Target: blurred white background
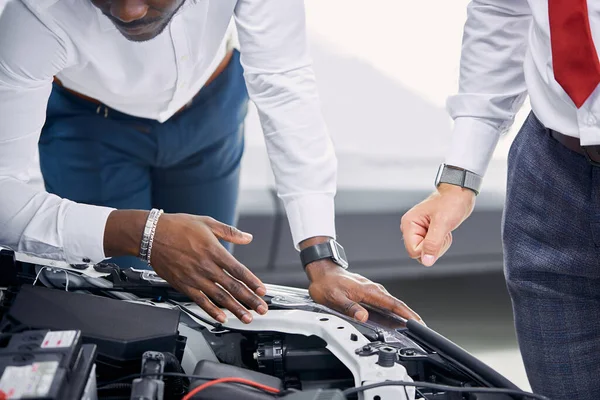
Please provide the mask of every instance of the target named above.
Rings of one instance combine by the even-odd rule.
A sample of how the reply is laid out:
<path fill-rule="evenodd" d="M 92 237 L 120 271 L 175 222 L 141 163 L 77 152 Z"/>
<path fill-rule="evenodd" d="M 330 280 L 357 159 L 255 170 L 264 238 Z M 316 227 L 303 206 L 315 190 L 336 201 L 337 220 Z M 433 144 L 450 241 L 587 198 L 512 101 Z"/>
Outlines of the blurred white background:
<path fill-rule="evenodd" d="M 430 188 L 437 166 L 442 160 L 451 129 L 451 122 L 445 112 L 445 98 L 456 91 L 457 85 L 462 29 L 466 16 L 467 0 L 432 0 L 425 2 L 402 0 L 306 0 L 309 36 L 326 119 L 335 142 L 340 161 L 339 186 L 345 188 L 371 186 L 377 188 L 401 187 Z M 471 281 L 458 278 L 448 281 L 426 282 L 412 282 L 408 288 L 389 283 L 393 292 L 401 298 L 408 297 L 426 299 L 419 308 L 411 302 L 431 326 L 469 350 L 523 388 L 528 386 L 512 329 L 510 308 L 500 274 Z M 248 117 L 247 150 L 244 162 L 242 186 L 246 190 L 271 186 L 272 179 L 256 114 L 252 112 Z M 519 115 L 514 129 L 500 142 L 487 176 L 484 189 L 501 199 L 504 192 L 507 150 L 528 109 L 527 105 Z M 481 335 L 479 329 L 485 325 L 494 327 L 492 335 Z M 476 293 L 477 300 L 460 298 L 466 292 Z M 0 0 L 0 12 L 4 5 L 9 0 Z"/>
<path fill-rule="evenodd" d="M 383 188 L 398 187 L 430 188 L 438 165 L 443 158 L 451 129 L 451 122 L 445 111 L 445 99 L 457 89 L 462 30 L 466 15 L 467 0 L 417 2 L 405 0 L 371 0 L 367 8 L 364 1 L 352 0 L 306 0 L 307 18 L 311 48 L 325 115 L 340 159 L 339 188 L 370 185 Z M 266 178 L 254 173 L 259 169 L 270 175 L 265 158 L 253 155 L 261 152 L 263 141 L 255 118 L 251 114 L 248 127 L 249 150 L 245 161 L 253 168 L 246 168 L 243 184 L 251 186 Z M 515 129 L 501 140 L 484 184 L 486 193 L 504 194 L 506 165 L 505 160 Z M 526 109 L 518 115 L 517 128 L 526 114 Z"/>

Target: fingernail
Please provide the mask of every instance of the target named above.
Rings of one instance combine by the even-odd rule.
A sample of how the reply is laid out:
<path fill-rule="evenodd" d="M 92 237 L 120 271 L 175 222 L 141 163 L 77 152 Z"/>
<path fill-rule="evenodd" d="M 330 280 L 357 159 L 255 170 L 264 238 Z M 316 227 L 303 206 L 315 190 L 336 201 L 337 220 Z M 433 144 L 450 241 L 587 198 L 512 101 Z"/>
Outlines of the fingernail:
<path fill-rule="evenodd" d="M 262 305 L 257 308 L 257 312 L 262 315 L 266 314 L 268 310 L 266 306 Z"/>
<path fill-rule="evenodd" d="M 246 238 L 251 240 L 252 238 L 253 240 L 253 235 L 249 233 L 245 232 L 243 232 L 243 234 Z"/>
<path fill-rule="evenodd" d="M 359 321 L 363 321 L 367 319 L 367 315 L 366 312 L 362 311 L 359 311 L 354 314 L 354 318 Z"/>
<path fill-rule="evenodd" d="M 262 287 L 258 287 L 255 291 L 256 294 L 260 296 L 262 296 L 266 295 L 266 288 Z"/>
<path fill-rule="evenodd" d="M 424 255 L 422 258 L 422 264 L 428 267 L 433 265 L 435 261 L 435 256 L 431 255 Z"/>
<path fill-rule="evenodd" d="M 223 314 L 220 315 L 216 317 L 218 318 L 216 318 L 219 322 L 223 324 L 226 323 L 227 323 L 227 317 Z"/>
<path fill-rule="evenodd" d="M 241 321 L 247 324 L 250 324 L 248 323 L 252 322 L 252 316 L 251 318 L 250 314 L 244 314 L 241 319 L 243 320 Z"/>

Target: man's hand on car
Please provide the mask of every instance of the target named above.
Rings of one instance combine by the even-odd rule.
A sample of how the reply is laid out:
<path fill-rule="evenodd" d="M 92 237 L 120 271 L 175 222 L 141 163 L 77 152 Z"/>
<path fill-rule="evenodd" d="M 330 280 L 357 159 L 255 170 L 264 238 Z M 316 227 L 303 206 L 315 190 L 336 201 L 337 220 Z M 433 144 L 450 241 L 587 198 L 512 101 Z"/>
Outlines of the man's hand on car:
<path fill-rule="evenodd" d="M 151 264 L 156 273 L 172 285 L 177 290 L 186 295 L 217 321 L 225 322 L 226 316 L 220 307 L 226 308 L 244 323 L 251 323 L 252 316 L 248 309 L 254 310 L 261 315 L 267 312 L 267 304 L 259 297 L 266 294 L 266 287 L 251 271 L 232 256 L 221 244 L 218 239 L 240 245 L 251 243 L 252 236 L 237 229 L 208 217 L 185 214 L 163 214 L 158 221 L 151 254 Z M 108 256 L 125 254 L 138 255 L 141 235 L 148 212 L 138 211 L 114 211 L 109 215 L 105 237 L 105 251 Z"/>
<path fill-rule="evenodd" d="M 392 312 L 406 319 L 413 319 L 423 323 L 421 318 L 403 302 L 394 297 L 380 284 L 375 283 L 360 275 L 347 271 L 329 259 L 322 259 L 311 263 L 306 266 L 306 272 L 310 281 L 309 292 L 312 299 L 319 303 L 343 313 L 355 319 L 363 322 L 368 319 L 368 313 L 361 303 Z M 328 240 L 326 237 L 317 237 L 303 241 L 300 245 L 300 249 Z"/>
<path fill-rule="evenodd" d="M 414 207 L 403 216 L 401 223 L 401 229 L 406 249 L 410 257 L 417 260 L 427 267 L 432 266 L 449 248 L 452 243 L 452 231 L 458 227 L 464 220 L 468 218 L 473 210 L 475 202 L 475 193 L 469 189 L 449 184 L 441 184 L 436 192 L 435 192 L 422 202 Z"/>
<path fill-rule="evenodd" d="M 225 322 L 225 314 L 218 306 L 224 307 L 245 323 L 252 322 L 252 316 L 247 309 L 252 309 L 261 314 L 267 313 L 267 305 L 259 296 L 266 295 L 266 289 L 262 282 L 251 271 L 228 252 L 218 239 L 239 245 L 249 244 L 252 240 L 252 235 L 241 231 L 236 228 L 205 216 L 195 216 L 184 214 L 168 214 L 162 216 L 157 226 L 151 262 L 153 269 L 174 287 L 185 294 L 214 318 L 221 322 Z"/>
<path fill-rule="evenodd" d="M 381 309 L 390 311 L 406 319 L 413 319 L 423 323 L 419 315 L 412 310 L 403 302 L 389 294 L 383 285 L 375 283 L 362 276 L 343 269 L 331 261 L 327 260 L 320 260 L 307 265 L 307 272 L 310 282 L 309 291 L 310 295 L 315 301 L 345 314 L 359 321 L 365 322 L 368 318 L 368 312 L 360 303 L 368 305 Z"/>

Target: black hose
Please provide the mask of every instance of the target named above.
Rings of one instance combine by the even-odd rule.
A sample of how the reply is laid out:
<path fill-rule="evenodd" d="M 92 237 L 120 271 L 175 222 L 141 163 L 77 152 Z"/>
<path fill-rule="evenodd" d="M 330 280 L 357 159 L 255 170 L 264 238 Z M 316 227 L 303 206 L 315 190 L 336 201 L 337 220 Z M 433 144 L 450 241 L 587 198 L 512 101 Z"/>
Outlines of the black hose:
<path fill-rule="evenodd" d="M 129 383 L 114 383 L 112 384 L 106 385 L 99 388 L 98 390 L 106 391 L 110 390 L 117 391 L 122 391 L 131 390 L 133 384 Z"/>
<path fill-rule="evenodd" d="M 189 380 L 182 376 L 167 376 L 164 378 L 165 384 L 165 391 L 164 396 L 166 400 L 179 400 L 187 393 L 189 386 Z M 164 373 L 185 373 L 179 361 L 173 353 L 163 352 L 165 359 L 165 364 Z"/>
<path fill-rule="evenodd" d="M 106 400 L 129 399 L 132 388 L 132 383 L 115 383 L 107 385 L 97 388 L 98 400 Z"/>

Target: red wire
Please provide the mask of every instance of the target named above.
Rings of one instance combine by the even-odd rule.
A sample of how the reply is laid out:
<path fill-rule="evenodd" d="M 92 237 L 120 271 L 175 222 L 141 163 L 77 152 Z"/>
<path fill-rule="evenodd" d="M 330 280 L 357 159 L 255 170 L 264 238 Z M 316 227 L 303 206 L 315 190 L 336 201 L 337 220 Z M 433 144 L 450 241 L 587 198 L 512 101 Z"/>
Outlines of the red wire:
<path fill-rule="evenodd" d="M 239 383 L 254 387 L 274 394 L 279 393 L 279 389 L 257 383 L 247 379 L 232 377 L 227 377 L 214 380 L 207 382 L 197 387 L 188 393 L 182 400 L 191 400 L 194 395 L 207 388 L 217 384 L 224 383 Z"/>

